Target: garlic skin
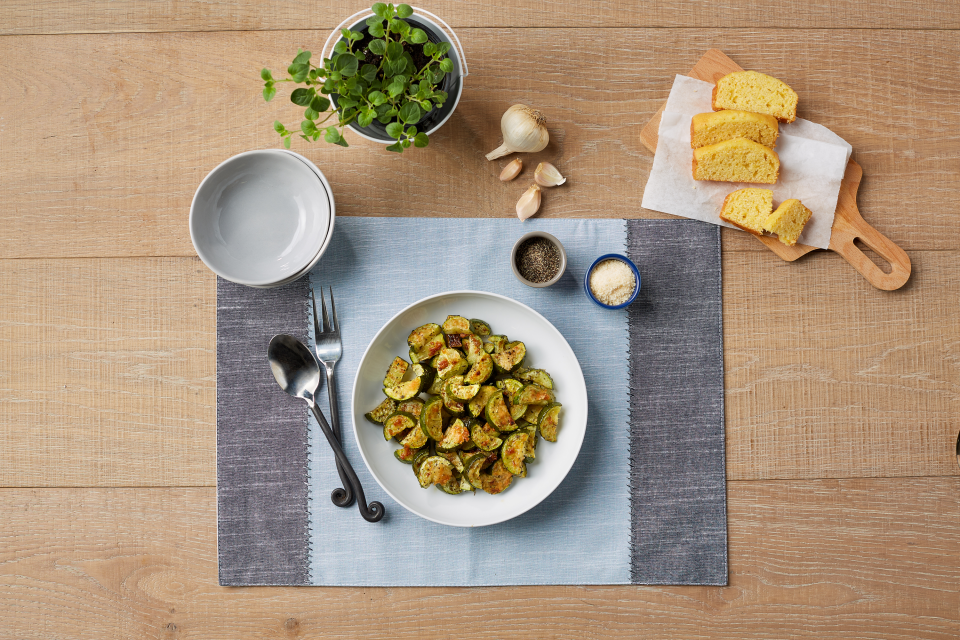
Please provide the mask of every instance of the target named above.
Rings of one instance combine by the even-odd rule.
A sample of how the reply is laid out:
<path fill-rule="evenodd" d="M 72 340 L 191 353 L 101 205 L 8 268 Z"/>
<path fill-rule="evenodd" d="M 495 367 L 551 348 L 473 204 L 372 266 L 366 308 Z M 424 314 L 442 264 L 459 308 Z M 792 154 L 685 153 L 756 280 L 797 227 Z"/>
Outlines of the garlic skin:
<path fill-rule="evenodd" d="M 504 182 L 510 181 L 516 178 L 522 170 L 522 160 L 518 158 L 513 160 L 505 166 L 500 175 L 499 179 Z"/>
<path fill-rule="evenodd" d="M 525 105 L 519 104 L 510 107 L 503 115 L 501 121 L 501 128 L 504 144 L 485 156 L 488 161 L 516 152 L 535 152 L 543 150 L 549 144 L 549 135 L 545 125 L 546 119 L 542 113 Z"/>
<path fill-rule="evenodd" d="M 539 186 L 534 184 L 522 195 L 516 206 L 518 218 L 523 221 L 534 215 L 539 209 L 541 202 L 541 190 Z"/>
<path fill-rule="evenodd" d="M 536 183 L 542 186 L 549 187 L 554 187 L 564 184 L 566 180 L 555 166 L 547 162 L 543 162 L 536 167 L 534 178 Z"/>

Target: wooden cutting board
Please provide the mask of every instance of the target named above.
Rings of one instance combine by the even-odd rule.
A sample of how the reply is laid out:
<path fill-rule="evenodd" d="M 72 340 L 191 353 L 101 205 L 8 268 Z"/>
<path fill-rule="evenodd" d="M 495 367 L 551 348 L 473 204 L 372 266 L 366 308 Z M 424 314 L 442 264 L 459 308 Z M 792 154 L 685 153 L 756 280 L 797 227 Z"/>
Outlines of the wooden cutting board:
<path fill-rule="evenodd" d="M 829 249 L 838 253 L 856 269 L 874 286 L 883 290 L 895 290 L 904 285 L 910 277 L 911 263 L 905 252 L 864 220 L 858 210 L 856 202 L 857 192 L 863 173 L 858 163 L 851 158 L 847 166 L 841 186 L 830 240 Z M 691 77 L 715 84 L 723 75 L 743 69 L 718 49 L 712 49 L 707 51 L 687 75 Z M 771 236 L 756 237 L 785 261 L 793 261 L 818 248 L 805 245 L 786 246 Z M 641 130 L 641 141 L 652 153 L 656 150 L 660 121 L 666 102 Z M 885 273 L 854 244 L 857 239 L 889 262 L 892 268 L 891 273 Z"/>

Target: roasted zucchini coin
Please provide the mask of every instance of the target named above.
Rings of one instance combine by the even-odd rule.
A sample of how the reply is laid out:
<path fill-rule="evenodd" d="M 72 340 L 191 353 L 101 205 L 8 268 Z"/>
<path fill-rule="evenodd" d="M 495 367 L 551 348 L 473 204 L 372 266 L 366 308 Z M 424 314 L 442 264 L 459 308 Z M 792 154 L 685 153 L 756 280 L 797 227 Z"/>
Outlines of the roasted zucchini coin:
<path fill-rule="evenodd" d="M 514 404 L 539 405 L 545 405 L 553 402 L 555 398 L 552 391 L 532 382 L 524 386 L 514 397 Z"/>
<path fill-rule="evenodd" d="M 398 449 L 393 452 L 397 460 L 406 464 L 412 464 L 414 458 L 420 450 L 404 446 L 402 449 Z"/>
<path fill-rule="evenodd" d="M 454 415 L 461 415 L 465 410 L 465 405 L 454 397 L 449 391 L 450 385 L 459 386 L 462 381 L 462 376 L 452 376 L 441 388 L 440 395 L 447 410 Z"/>
<path fill-rule="evenodd" d="M 396 401 L 403 401 L 411 399 L 420 393 L 422 380 L 419 378 L 415 378 L 409 381 L 400 383 L 400 384 L 383 390 L 386 395 Z"/>
<path fill-rule="evenodd" d="M 535 383 L 547 389 L 554 389 L 554 383 L 552 378 L 549 373 L 541 369 L 528 369 L 520 367 L 513 375 L 518 379 L 527 382 Z"/>
<path fill-rule="evenodd" d="M 478 319 L 470 319 L 469 323 L 470 325 L 470 331 L 477 336 L 489 336 L 492 332 L 489 324 L 482 320 Z"/>
<path fill-rule="evenodd" d="M 496 450 L 502 443 L 502 441 L 497 430 L 485 423 L 479 423 L 471 429 L 471 438 L 478 448 L 487 452 Z"/>
<path fill-rule="evenodd" d="M 561 407 L 560 403 L 553 403 L 546 406 L 541 412 L 538 428 L 540 433 L 544 439 L 550 442 L 556 442 L 559 425 L 559 419 Z"/>
<path fill-rule="evenodd" d="M 400 357 L 396 357 L 388 368 L 383 383 L 383 388 L 390 388 L 399 385 L 408 368 L 409 364 Z"/>
<path fill-rule="evenodd" d="M 421 413 L 419 422 L 422 432 L 430 438 L 436 441 L 442 440 L 443 436 L 443 400 L 438 396 L 434 396 L 427 401 Z"/>
<path fill-rule="evenodd" d="M 493 427 L 499 431 L 510 431 L 516 429 L 516 424 L 511 416 L 506 404 L 502 391 L 497 390 L 490 398 L 486 405 L 485 414 L 486 419 Z"/>
<path fill-rule="evenodd" d="M 516 341 L 508 343 L 505 348 L 498 352 L 496 352 L 492 355 L 493 361 L 498 371 L 506 372 L 510 372 L 520 366 L 524 359 L 526 354 L 525 346 L 523 342 Z"/>
<path fill-rule="evenodd" d="M 446 348 L 446 343 L 443 334 L 438 334 L 432 338 L 422 347 L 416 351 L 415 362 L 420 363 L 430 360 L 440 353 L 442 349 Z"/>
<path fill-rule="evenodd" d="M 396 410 L 397 404 L 394 400 L 388 397 L 375 408 L 371 411 L 364 414 L 364 417 L 372 423 L 380 425 Z"/>
<path fill-rule="evenodd" d="M 437 370 L 438 377 L 445 380 L 453 376 L 460 375 L 467 371 L 469 365 L 462 353 L 456 349 L 448 348 L 443 348 L 430 364 Z"/>
<path fill-rule="evenodd" d="M 526 456 L 527 442 L 528 437 L 526 433 L 522 432 L 517 432 L 511 434 L 505 439 L 501 448 L 501 459 L 506 469 L 514 475 L 521 477 L 526 477 L 526 467 L 524 461 Z"/>
<path fill-rule="evenodd" d="M 527 440 L 525 456 L 527 461 L 531 461 L 535 459 L 536 455 L 537 433 L 537 429 L 536 425 L 528 424 L 520 426 L 520 431 L 527 434 Z"/>
<path fill-rule="evenodd" d="M 408 413 L 418 420 L 421 412 L 424 405 L 424 401 L 418 397 L 415 397 L 402 402 L 398 403 L 395 411 Z"/>
<path fill-rule="evenodd" d="M 484 411 L 487 403 L 492 396 L 497 391 L 496 387 L 489 385 L 490 386 L 485 385 L 480 387 L 479 391 L 469 403 L 468 406 L 469 412 L 472 416 L 477 417 L 481 415 Z"/>
<path fill-rule="evenodd" d="M 446 429 L 441 440 L 437 442 L 437 447 L 438 451 L 453 451 L 471 439 L 471 434 L 461 419 L 456 419 Z"/>
<path fill-rule="evenodd" d="M 438 450 L 437 455 L 446 459 L 453 465 L 454 469 L 458 472 L 463 472 L 465 468 L 462 461 L 456 451 L 444 452 Z"/>
<path fill-rule="evenodd" d="M 482 340 L 477 335 L 469 334 L 462 338 L 461 343 L 461 347 L 469 364 L 472 365 L 478 361 L 481 355 L 485 353 Z"/>
<path fill-rule="evenodd" d="M 527 405 L 527 409 L 523 417 L 523 419 L 533 425 L 539 424 L 539 415 L 544 406 L 536 405 Z"/>
<path fill-rule="evenodd" d="M 464 376 L 455 376 L 452 378 L 448 379 L 445 389 L 448 396 L 459 401 L 468 401 L 475 397 L 480 388 L 480 384 L 466 384 Z"/>
<path fill-rule="evenodd" d="M 463 490 L 461 483 L 461 479 L 455 476 L 448 481 L 448 482 L 440 484 L 438 482 L 437 486 L 442 492 L 452 495 L 459 495 Z"/>
<path fill-rule="evenodd" d="M 394 437 L 416 426 L 417 421 L 411 414 L 399 411 L 394 413 L 384 422 L 383 429 L 383 433 L 385 440 L 389 440 Z"/>
<path fill-rule="evenodd" d="M 470 333 L 470 321 L 463 317 L 456 315 L 448 315 L 442 326 L 443 333 L 448 335 L 453 334 L 466 334 Z"/>
<path fill-rule="evenodd" d="M 502 460 L 497 460 L 492 466 L 490 474 L 481 474 L 481 479 L 482 489 L 486 492 L 493 495 L 498 494 L 507 489 L 513 481 L 513 475 L 505 467 Z"/>
<path fill-rule="evenodd" d="M 409 334 L 407 342 L 412 349 L 418 351 L 432 339 L 437 335 L 441 333 L 441 327 L 434 323 L 428 323 L 415 329 Z"/>
<path fill-rule="evenodd" d="M 482 351 L 477 360 L 471 367 L 465 376 L 465 384 L 481 384 L 488 380 L 492 374 L 494 369 L 494 363 L 491 356 Z"/>
<path fill-rule="evenodd" d="M 503 345 L 507 345 L 508 339 L 506 335 L 490 335 L 487 339 L 489 343 L 493 344 L 494 348 L 492 353 L 499 353 L 502 349 Z"/>
<path fill-rule="evenodd" d="M 424 460 L 419 469 L 418 478 L 421 487 L 426 488 L 433 484 L 443 484 L 448 482 L 454 478 L 454 471 L 453 466 L 450 461 L 440 456 L 432 455 Z"/>

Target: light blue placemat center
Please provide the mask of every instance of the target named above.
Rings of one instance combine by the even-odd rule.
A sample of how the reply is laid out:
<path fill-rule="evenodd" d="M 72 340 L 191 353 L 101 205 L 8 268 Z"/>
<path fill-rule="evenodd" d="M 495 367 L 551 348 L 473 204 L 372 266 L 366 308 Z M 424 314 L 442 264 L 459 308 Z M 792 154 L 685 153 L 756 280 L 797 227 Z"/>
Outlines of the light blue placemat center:
<path fill-rule="evenodd" d="M 310 464 L 311 582 L 320 586 L 469 586 L 529 584 L 625 584 L 630 582 L 630 549 L 628 348 L 627 311 L 602 310 L 587 299 L 582 290 L 583 273 L 600 254 L 626 252 L 626 226 L 624 220 L 529 220 L 524 223 L 508 219 L 338 218 L 330 248 L 310 275 L 312 286 L 333 286 L 345 352 L 337 368 L 344 448 L 359 476 L 369 500 L 383 501 L 389 516 L 373 525 L 361 519 L 356 508 L 339 509 L 330 502 L 330 491 L 339 484 L 331 451 L 311 415 Z M 443 526 L 413 515 L 383 492 L 363 463 L 350 425 L 351 388 L 362 354 L 378 330 L 401 309 L 428 295 L 461 288 L 488 291 L 516 299 L 541 313 L 565 336 L 580 362 L 587 385 L 589 421 L 581 452 L 569 475 L 550 497 L 522 516 L 498 525 L 472 529 Z M 563 243 L 568 255 L 568 270 L 560 282 L 548 289 L 534 289 L 518 283 L 509 267 L 510 251 L 515 240 L 531 229 L 550 232 Z M 450 259 L 439 255 L 438 247 L 463 247 L 452 258 L 456 271 L 445 269 Z M 320 404 L 327 412 L 325 391 Z"/>

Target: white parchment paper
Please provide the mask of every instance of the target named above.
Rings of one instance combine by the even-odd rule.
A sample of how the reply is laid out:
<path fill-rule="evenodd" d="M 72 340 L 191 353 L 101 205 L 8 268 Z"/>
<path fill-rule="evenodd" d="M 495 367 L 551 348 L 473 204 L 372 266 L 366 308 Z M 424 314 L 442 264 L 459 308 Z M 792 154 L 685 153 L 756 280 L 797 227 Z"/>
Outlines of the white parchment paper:
<path fill-rule="evenodd" d="M 693 115 L 712 111 L 711 102 L 713 84 L 677 75 L 660 122 L 659 137 L 652 170 L 644 191 L 642 207 L 728 227 L 733 226 L 720 220 L 719 214 L 724 198 L 733 191 L 750 185 L 773 189 L 774 205 L 791 198 L 799 199 L 814 213 L 797 242 L 821 248 L 828 248 L 840 186 L 852 149 L 851 145 L 825 127 L 799 118 L 794 123 L 780 124 L 780 134 L 775 149 L 781 161 L 779 181 L 773 185 L 759 185 L 694 180 L 692 176 L 693 151 L 690 146 L 690 123 Z"/>

